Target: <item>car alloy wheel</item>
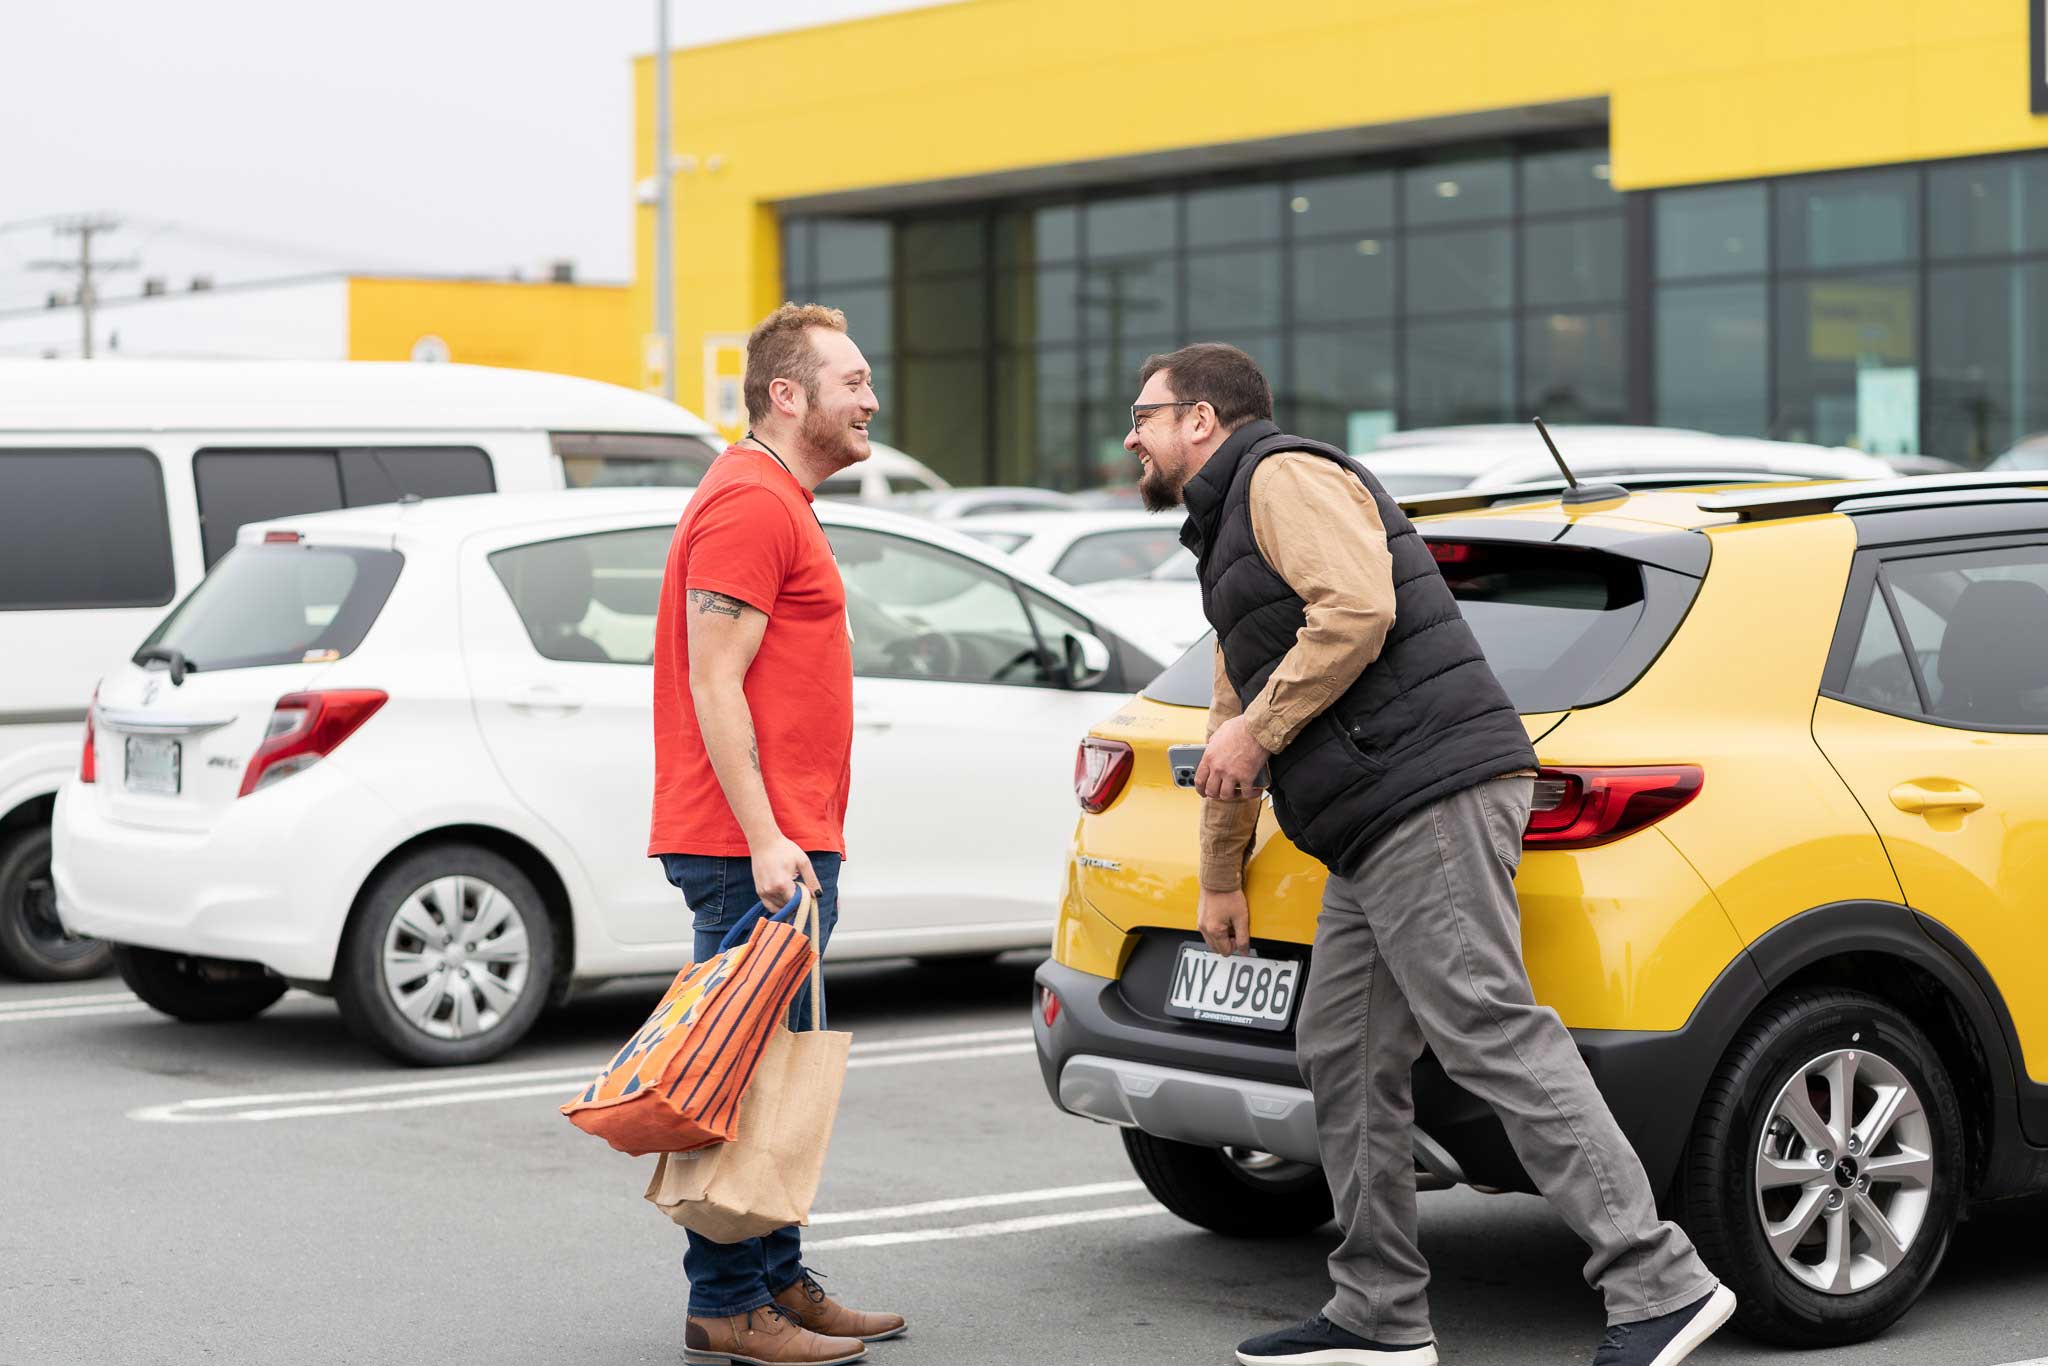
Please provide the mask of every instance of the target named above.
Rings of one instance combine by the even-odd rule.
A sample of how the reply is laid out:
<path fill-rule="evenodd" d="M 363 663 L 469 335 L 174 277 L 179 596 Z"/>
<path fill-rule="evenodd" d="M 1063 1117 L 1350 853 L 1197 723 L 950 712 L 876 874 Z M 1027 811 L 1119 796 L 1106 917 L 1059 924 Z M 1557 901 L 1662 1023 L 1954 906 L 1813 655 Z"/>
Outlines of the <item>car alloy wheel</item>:
<path fill-rule="evenodd" d="M 1802 1283 L 1825 1294 L 1846 1295 L 1869 1289 L 1903 1265 L 1929 1213 L 1934 1167 L 1932 1131 L 1923 1102 L 1904 1074 L 1886 1059 L 1866 1051 L 1839 1049 L 1817 1056 L 1796 1071 L 1769 1108 L 1755 1158 L 1756 1207 L 1766 1237 L 1781 1266 Z"/>
<path fill-rule="evenodd" d="M 497 1028 L 524 995 L 533 964 L 526 922 L 514 900 L 493 884 L 477 876 L 447 875 L 419 887 L 403 901 L 387 927 L 382 948 L 382 984 L 400 1015 L 419 1031 L 433 1038 L 453 1042 L 475 1038 Z"/>

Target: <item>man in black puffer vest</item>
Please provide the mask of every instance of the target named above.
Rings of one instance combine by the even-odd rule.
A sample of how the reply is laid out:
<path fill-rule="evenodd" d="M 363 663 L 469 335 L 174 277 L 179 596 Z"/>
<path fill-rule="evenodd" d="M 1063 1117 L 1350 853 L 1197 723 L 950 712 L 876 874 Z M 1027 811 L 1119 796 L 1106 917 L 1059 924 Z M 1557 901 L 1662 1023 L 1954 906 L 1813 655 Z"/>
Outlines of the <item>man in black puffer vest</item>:
<path fill-rule="evenodd" d="M 1204 800 L 1199 931 L 1217 954 L 1247 950 L 1251 923 L 1241 875 L 1258 819 L 1259 774 L 1265 769 L 1281 831 L 1330 870 L 1296 1037 L 1301 1072 L 1314 1097 L 1320 1149 L 1343 1239 L 1329 1261 L 1334 1297 L 1307 1322 L 1243 1342 L 1240 1362 L 1427 1366 L 1437 1360 L 1425 1296 L 1428 1268 L 1417 1247 L 1410 1072 L 1426 1046 L 1459 1085 L 1495 1109 L 1528 1175 L 1590 1248 L 1585 1278 L 1603 1294 L 1610 1328 L 1594 1366 L 1674 1366 L 1725 1322 L 1735 1306 L 1674 1224 L 1659 1220 L 1645 1175 L 1556 1013 L 1535 1003 L 1521 954 L 1514 884 L 1537 766 L 1527 734 L 1421 537 L 1371 474 L 1334 447 L 1279 432 L 1267 382 L 1251 358 L 1232 347 L 1204 343 L 1146 361 L 1127 445 L 1145 467 L 1139 486 L 1149 508 L 1188 507 L 1183 540 L 1197 557 L 1205 614 L 1217 633 L 1217 678 L 1208 746 L 1195 780 Z"/>

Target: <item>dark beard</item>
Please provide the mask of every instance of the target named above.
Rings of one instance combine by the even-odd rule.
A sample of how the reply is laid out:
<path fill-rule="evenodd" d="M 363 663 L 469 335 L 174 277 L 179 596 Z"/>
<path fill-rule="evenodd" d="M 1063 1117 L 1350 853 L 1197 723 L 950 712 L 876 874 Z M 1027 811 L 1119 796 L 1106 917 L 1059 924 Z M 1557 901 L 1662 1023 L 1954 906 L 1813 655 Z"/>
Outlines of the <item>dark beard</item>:
<path fill-rule="evenodd" d="M 1180 490 L 1172 487 L 1156 465 L 1149 466 L 1138 482 L 1137 488 L 1145 510 L 1154 513 L 1165 512 L 1182 506 L 1182 495 Z"/>

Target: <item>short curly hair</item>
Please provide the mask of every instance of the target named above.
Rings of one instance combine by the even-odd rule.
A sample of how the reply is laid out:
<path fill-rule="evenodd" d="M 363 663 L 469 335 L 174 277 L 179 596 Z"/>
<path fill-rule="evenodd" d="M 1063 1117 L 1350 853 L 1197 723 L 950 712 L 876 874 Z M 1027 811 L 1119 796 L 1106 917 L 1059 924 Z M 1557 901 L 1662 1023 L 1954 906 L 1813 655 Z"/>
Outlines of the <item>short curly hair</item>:
<path fill-rule="evenodd" d="M 807 334 L 811 327 L 846 333 L 847 327 L 843 311 L 814 303 L 786 302 L 760 322 L 749 336 L 746 349 L 743 394 L 750 422 L 760 422 L 773 411 L 770 387 L 775 378 L 788 379 L 798 384 L 809 399 L 815 402 L 822 359 Z"/>

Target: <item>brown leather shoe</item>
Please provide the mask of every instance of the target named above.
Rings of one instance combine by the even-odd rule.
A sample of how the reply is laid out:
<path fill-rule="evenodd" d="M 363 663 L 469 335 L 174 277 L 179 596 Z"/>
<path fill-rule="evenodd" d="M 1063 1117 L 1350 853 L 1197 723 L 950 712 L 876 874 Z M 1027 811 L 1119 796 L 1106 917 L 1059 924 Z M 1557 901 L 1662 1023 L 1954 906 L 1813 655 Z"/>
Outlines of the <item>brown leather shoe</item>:
<path fill-rule="evenodd" d="M 832 1300 L 809 1271 L 804 1271 L 798 1280 L 776 1295 L 775 1303 L 797 1314 L 805 1327 L 813 1332 L 870 1343 L 896 1338 L 908 1331 L 905 1319 L 898 1315 L 852 1310 Z"/>
<path fill-rule="evenodd" d="M 820 1335 L 803 1326 L 793 1312 L 772 1304 L 740 1315 L 717 1318 L 687 1317 L 684 1359 L 693 1366 L 831 1366 L 865 1360 L 864 1344 L 850 1338 Z"/>

